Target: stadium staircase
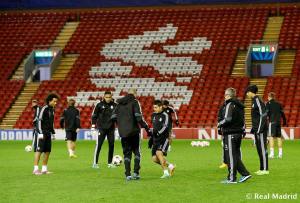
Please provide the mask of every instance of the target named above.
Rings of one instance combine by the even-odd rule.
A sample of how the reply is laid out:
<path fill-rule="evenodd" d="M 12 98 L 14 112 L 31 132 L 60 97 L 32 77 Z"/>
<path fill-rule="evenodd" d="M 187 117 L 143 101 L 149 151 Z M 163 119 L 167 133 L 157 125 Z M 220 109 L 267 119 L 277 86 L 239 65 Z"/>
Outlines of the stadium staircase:
<path fill-rule="evenodd" d="M 57 47 L 61 49 L 63 49 L 66 45 L 70 39 L 72 35 L 75 31 L 78 26 L 79 22 L 66 22 L 66 23 L 62 29 L 61 30 L 59 34 L 56 38 L 54 42 L 54 43 L 50 46 L 54 48 Z"/>
<path fill-rule="evenodd" d="M 263 40 L 269 41 L 273 41 L 278 42 L 280 31 L 284 18 L 283 16 L 278 16 L 274 17 L 269 17 L 268 20 L 265 32 L 264 33 Z"/>
<path fill-rule="evenodd" d="M 67 76 L 67 75 L 70 71 L 71 70 L 73 65 L 77 59 L 78 57 L 78 55 L 74 54 L 66 54 L 61 58 L 59 66 L 57 68 L 53 74 L 52 77 L 53 80 L 64 80 Z"/>
<path fill-rule="evenodd" d="M 59 65 L 53 74 L 52 77 L 53 80 L 64 80 L 71 69 L 78 56 L 79 55 L 73 54 L 67 54 L 62 56 L 61 60 Z M 62 49 L 66 46 L 68 42 L 78 26 L 79 22 L 67 22 L 55 40 L 51 47 L 58 47 Z"/>
<path fill-rule="evenodd" d="M 7 129 L 12 129 L 19 118 L 19 117 L 28 104 L 28 101 L 30 101 L 32 97 L 39 87 L 39 83 L 25 83 L 24 89 L 21 92 L 17 97 L 14 103 L 13 103 L 11 107 L 5 115 L 0 125 L 0 128 Z"/>
<path fill-rule="evenodd" d="M 23 77 L 24 72 L 24 68 L 27 57 L 28 56 L 26 56 L 18 67 L 11 78 L 11 80 L 23 80 L 24 76 Z"/>
<path fill-rule="evenodd" d="M 295 50 L 280 50 L 279 53 L 274 75 L 277 76 L 291 76 L 296 54 Z"/>
<path fill-rule="evenodd" d="M 235 61 L 231 76 L 238 76 L 240 77 L 245 76 L 245 64 L 247 53 L 247 51 L 239 51 Z"/>

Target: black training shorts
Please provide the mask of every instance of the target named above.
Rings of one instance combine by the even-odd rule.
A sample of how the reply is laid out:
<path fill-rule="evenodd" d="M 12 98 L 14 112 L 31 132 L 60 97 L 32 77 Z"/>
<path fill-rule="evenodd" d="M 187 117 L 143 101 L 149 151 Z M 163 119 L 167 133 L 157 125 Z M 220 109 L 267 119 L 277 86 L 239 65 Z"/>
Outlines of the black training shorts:
<path fill-rule="evenodd" d="M 156 151 L 162 151 L 164 156 L 167 156 L 167 153 L 169 145 L 169 139 L 167 139 L 169 138 L 165 139 L 160 142 L 156 143 L 154 141 L 152 148 L 152 156 L 155 156 L 156 155 Z"/>
<path fill-rule="evenodd" d="M 66 136 L 65 140 L 68 141 L 69 140 L 70 141 L 74 141 L 74 143 L 77 139 L 77 132 L 75 131 L 66 131 Z"/>
<path fill-rule="evenodd" d="M 281 138 L 280 137 L 282 136 L 281 131 L 281 125 L 277 123 L 271 122 L 270 124 L 269 122 L 268 135 L 268 136 L 275 137 Z"/>

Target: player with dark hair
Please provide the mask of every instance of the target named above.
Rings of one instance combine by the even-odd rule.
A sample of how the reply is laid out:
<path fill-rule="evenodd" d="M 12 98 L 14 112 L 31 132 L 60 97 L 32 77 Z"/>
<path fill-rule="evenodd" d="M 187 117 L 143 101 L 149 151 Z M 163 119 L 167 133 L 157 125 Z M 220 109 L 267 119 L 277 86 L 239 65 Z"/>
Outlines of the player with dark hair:
<path fill-rule="evenodd" d="M 174 113 L 175 121 L 176 125 L 179 126 L 179 122 L 177 114 L 175 109 L 170 105 L 168 100 L 164 100 L 162 101 L 163 107 L 163 111 L 165 111 L 169 116 L 169 121 L 170 119 L 168 130 L 169 128 L 169 146 L 168 151 L 171 151 L 172 137 L 173 131 L 172 133 L 173 123 L 173 115 Z"/>
<path fill-rule="evenodd" d="M 112 114 L 115 109 L 116 105 L 117 104 L 113 101 L 112 94 L 110 91 L 106 91 L 104 94 L 103 100 L 98 103 L 97 104 L 94 109 L 92 115 L 92 125 L 91 130 L 94 134 L 98 135 L 97 138 L 94 155 L 93 163 L 92 167 L 95 168 L 99 168 L 98 161 L 101 148 L 106 137 L 107 137 L 108 142 L 109 146 L 108 159 L 108 167 L 111 168 L 115 167 L 112 163 L 114 148 L 115 134 L 114 136 L 115 128 L 114 124 L 111 118 Z M 95 130 L 96 127 L 98 130 L 98 134 Z"/>
<path fill-rule="evenodd" d="M 79 110 L 75 107 L 75 101 L 74 99 L 70 99 L 68 102 L 68 108 L 65 109 L 60 119 L 60 124 L 61 128 L 65 128 L 66 133 L 67 149 L 68 147 L 69 157 L 72 158 L 77 158 L 77 156 L 75 153 L 76 144 L 75 143 L 77 138 L 77 134 L 79 131 L 81 127 L 80 126 L 80 114 Z"/>
<path fill-rule="evenodd" d="M 54 128 L 54 109 L 56 105 L 59 98 L 57 95 L 52 93 L 47 96 L 46 101 L 46 105 L 42 107 L 40 112 L 38 116 L 38 139 L 35 147 L 34 167 L 33 174 L 37 175 L 44 174 L 48 174 L 52 172 L 49 172 L 47 167 L 48 161 L 52 146 L 52 137 L 55 133 Z M 42 169 L 40 172 L 39 167 L 39 163 L 40 157 L 43 152 L 44 156 L 42 164 Z"/>
<path fill-rule="evenodd" d="M 279 151 L 278 154 L 278 158 L 282 158 L 282 147 L 281 128 L 281 117 L 283 120 L 283 125 L 286 126 L 286 118 L 281 104 L 275 100 L 275 93 L 271 92 L 268 95 L 268 101 L 266 105 L 267 113 L 269 121 L 269 128 L 268 132 L 270 144 L 270 153 L 269 158 L 274 158 L 274 138 L 277 138 Z"/>
<path fill-rule="evenodd" d="M 159 100 L 155 100 L 153 106 L 154 113 L 152 115 L 152 123 L 153 127 L 152 136 L 153 141 L 152 150 L 152 159 L 154 163 L 160 164 L 163 170 L 163 174 L 160 178 L 167 178 L 173 175 L 175 168 L 176 167 L 172 164 L 167 162 L 166 158 L 169 142 L 169 128 L 171 120 L 170 119 L 168 114 L 164 111 L 163 110 L 163 105 L 161 101 Z M 148 146 L 151 147 L 151 144 Z"/>
<path fill-rule="evenodd" d="M 121 138 L 121 142 L 123 150 L 126 180 L 130 181 L 131 179 L 136 180 L 140 179 L 140 161 L 141 157 L 140 150 L 140 130 L 141 132 L 140 126 L 144 128 L 147 131 L 148 135 L 151 135 L 151 132 L 145 120 L 144 120 L 140 105 L 136 97 L 137 94 L 136 89 L 129 89 L 128 94 L 122 98 L 117 100 L 117 106 L 111 118 L 117 122 L 119 134 Z M 134 172 L 132 177 L 131 175 L 131 163 L 132 153 L 135 155 L 134 160 Z"/>
<path fill-rule="evenodd" d="M 253 133 L 255 137 L 255 142 L 260 161 L 260 168 L 261 169 L 256 172 L 254 172 L 258 175 L 265 175 L 269 174 L 268 165 L 268 161 L 267 140 L 267 114 L 266 107 L 262 100 L 257 95 L 258 89 L 256 85 L 249 85 L 251 86 L 247 87 L 246 92 L 247 96 L 252 99 L 252 112 L 251 110 L 252 124 L 251 133 Z"/>

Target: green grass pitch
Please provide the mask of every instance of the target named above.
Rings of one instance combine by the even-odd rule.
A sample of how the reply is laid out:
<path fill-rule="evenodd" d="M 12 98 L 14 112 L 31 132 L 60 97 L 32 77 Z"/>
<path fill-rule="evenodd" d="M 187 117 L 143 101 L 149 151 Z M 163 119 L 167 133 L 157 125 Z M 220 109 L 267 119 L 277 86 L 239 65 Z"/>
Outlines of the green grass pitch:
<path fill-rule="evenodd" d="M 171 162 L 176 163 L 177 167 L 174 176 L 169 179 L 160 179 L 162 172 L 160 166 L 152 163 L 150 153 L 146 141 L 142 142 L 141 180 L 126 182 L 124 175 L 124 165 L 113 169 L 107 168 L 107 140 L 104 144 L 100 156 L 100 169 L 91 169 L 92 164 L 95 141 L 77 141 L 77 148 L 78 159 L 69 159 L 64 141 L 53 141 L 53 148 L 48 167 L 54 174 L 37 176 L 32 175 L 33 163 L 33 153 L 24 151 L 25 146 L 31 143 L 28 141 L 0 141 L 0 202 L 129 202 L 249 202 L 253 202 L 254 194 L 292 193 L 300 195 L 300 157 L 299 141 L 284 141 L 283 159 L 277 159 L 269 160 L 270 176 L 258 176 L 253 173 L 258 170 L 259 162 L 257 153 L 250 140 L 243 141 L 242 148 L 243 160 L 248 170 L 252 173 L 253 177 L 244 183 L 225 185 L 219 183 L 227 176 L 227 169 L 218 169 L 222 154 L 220 141 L 211 141 L 211 146 L 203 148 L 191 147 L 189 140 L 173 140 L 172 149 L 167 158 Z M 122 155 L 120 142 L 116 140 L 115 149 L 115 154 Z M 300 201 L 299 197 L 294 202 Z M 267 202 L 275 201 L 269 200 Z"/>

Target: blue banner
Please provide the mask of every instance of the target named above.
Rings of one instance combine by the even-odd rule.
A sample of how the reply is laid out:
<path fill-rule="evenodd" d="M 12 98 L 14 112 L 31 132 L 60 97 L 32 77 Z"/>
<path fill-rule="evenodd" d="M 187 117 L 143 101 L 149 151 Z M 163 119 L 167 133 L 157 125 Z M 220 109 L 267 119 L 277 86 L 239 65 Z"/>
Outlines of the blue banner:
<path fill-rule="evenodd" d="M 21 129 L 17 130 L 0 130 L 0 141 L 9 140 L 32 140 L 33 136 L 33 130 L 27 129 Z M 95 140 L 96 138 L 95 136 L 91 135 L 91 133 L 90 129 L 82 129 L 78 132 L 77 136 L 77 139 L 80 140 Z M 55 132 L 55 136 L 54 134 L 55 139 L 60 140 L 64 140 L 65 138 L 65 130 L 61 129 L 56 129 Z M 115 134 L 115 138 L 118 139 L 119 137 L 118 131 L 116 129 Z"/>

